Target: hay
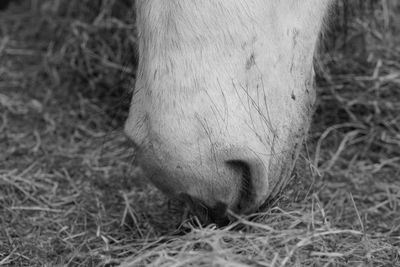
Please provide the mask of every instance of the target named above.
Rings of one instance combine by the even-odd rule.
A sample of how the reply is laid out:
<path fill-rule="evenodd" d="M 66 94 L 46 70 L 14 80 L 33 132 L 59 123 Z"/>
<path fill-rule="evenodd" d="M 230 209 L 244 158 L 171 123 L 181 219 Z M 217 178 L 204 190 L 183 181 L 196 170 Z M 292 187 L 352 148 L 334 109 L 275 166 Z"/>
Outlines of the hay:
<path fill-rule="evenodd" d="M 0 266 L 116 266 L 395 266 L 400 264 L 400 96 L 399 3 L 394 0 L 369 1 L 374 8 L 364 5 L 365 12 L 344 12 L 341 1 L 337 9 L 339 19 L 345 16 L 346 23 L 334 22 L 327 34 L 325 49 L 318 60 L 318 104 L 310 137 L 296 171 L 297 177 L 276 205 L 224 228 L 200 226 L 194 219 L 180 225 L 183 211 L 179 203 L 170 203 L 156 190 L 143 181 L 143 174 L 134 166 L 135 152 L 121 133 L 121 127 L 129 106 L 131 88 L 134 83 L 136 65 L 134 11 L 131 1 L 117 0 L 89 1 L 39 0 L 12 2 L 9 10 L 0 12 Z"/>

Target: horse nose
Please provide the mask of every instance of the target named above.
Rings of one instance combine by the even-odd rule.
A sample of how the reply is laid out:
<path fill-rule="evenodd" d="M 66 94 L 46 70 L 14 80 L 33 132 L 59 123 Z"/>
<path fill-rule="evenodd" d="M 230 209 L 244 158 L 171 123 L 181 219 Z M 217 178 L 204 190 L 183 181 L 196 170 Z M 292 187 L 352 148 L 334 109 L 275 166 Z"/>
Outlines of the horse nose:
<path fill-rule="evenodd" d="M 239 159 L 235 158 L 226 160 L 225 163 L 227 167 L 233 169 L 237 176 L 240 183 L 238 196 L 237 201 L 234 206 L 232 211 L 240 214 L 244 214 L 248 213 L 253 212 L 262 204 L 263 197 L 267 194 L 268 188 L 268 181 L 266 175 L 266 171 L 263 162 L 258 158 L 250 158 L 244 159 L 243 157 Z"/>
<path fill-rule="evenodd" d="M 187 194 L 181 194 L 181 197 L 189 203 L 194 213 L 206 224 L 211 222 L 215 223 L 219 226 L 223 226 L 229 223 L 233 219 L 229 215 L 230 211 L 236 214 L 247 214 L 255 211 L 262 203 L 263 198 L 267 192 L 268 188 L 268 182 L 265 176 L 265 172 L 264 165 L 259 158 L 247 157 L 242 153 L 234 153 L 225 158 L 218 170 L 225 169 L 224 173 L 229 174 L 227 177 L 220 177 L 227 179 L 225 184 L 228 188 L 221 192 L 232 192 L 233 187 L 236 195 L 232 198 L 225 196 L 212 196 L 218 201 L 209 202 L 207 197 L 199 198 L 193 195 Z M 212 187 L 215 188 L 216 184 Z"/>
<path fill-rule="evenodd" d="M 252 180 L 253 179 L 252 174 L 253 171 L 251 169 L 250 164 L 245 161 L 241 160 L 233 159 L 235 160 L 228 160 L 224 163 L 228 166 L 226 167 L 233 169 L 236 174 L 239 178 L 238 180 L 240 184 L 238 189 L 240 189 L 236 204 L 234 208 L 234 211 L 242 213 L 251 208 L 252 202 L 254 199 L 254 184 Z"/>

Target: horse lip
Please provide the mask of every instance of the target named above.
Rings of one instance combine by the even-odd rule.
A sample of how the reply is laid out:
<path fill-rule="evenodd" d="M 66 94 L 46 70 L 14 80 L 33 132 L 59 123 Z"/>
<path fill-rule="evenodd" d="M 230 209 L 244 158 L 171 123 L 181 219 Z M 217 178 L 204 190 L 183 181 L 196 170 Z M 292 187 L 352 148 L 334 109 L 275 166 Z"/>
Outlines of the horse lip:
<path fill-rule="evenodd" d="M 207 225 L 211 223 L 215 223 L 219 227 L 227 226 L 231 221 L 228 215 L 228 208 L 227 204 L 222 202 L 218 202 L 213 206 L 211 207 L 198 198 L 185 193 L 180 193 L 177 197 L 189 205 L 192 211 L 200 220 L 203 224 Z"/>

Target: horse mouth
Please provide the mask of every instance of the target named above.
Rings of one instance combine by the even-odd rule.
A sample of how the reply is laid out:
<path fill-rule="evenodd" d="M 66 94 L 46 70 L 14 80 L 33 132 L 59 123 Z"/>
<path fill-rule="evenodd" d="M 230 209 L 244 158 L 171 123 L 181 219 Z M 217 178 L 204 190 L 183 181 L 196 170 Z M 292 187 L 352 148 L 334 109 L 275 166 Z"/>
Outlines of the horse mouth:
<path fill-rule="evenodd" d="M 178 199 L 189 205 L 191 211 L 194 215 L 198 217 L 198 218 L 202 224 L 207 225 L 213 223 L 219 227 L 223 227 L 228 225 L 232 222 L 232 218 L 229 217 L 228 208 L 227 204 L 222 202 L 218 202 L 212 207 L 206 204 L 201 200 L 195 197 L 189 195 L 185 193 L 180 193 Z"/>

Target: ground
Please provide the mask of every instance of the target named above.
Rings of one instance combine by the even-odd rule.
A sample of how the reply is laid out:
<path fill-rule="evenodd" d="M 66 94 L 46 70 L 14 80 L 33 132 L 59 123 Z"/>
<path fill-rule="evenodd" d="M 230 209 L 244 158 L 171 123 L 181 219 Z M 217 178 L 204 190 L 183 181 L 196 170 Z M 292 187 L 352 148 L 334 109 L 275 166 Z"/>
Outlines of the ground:
<path fill-rule="evenodd" d="M 0 266 L 251 266 L 400 266 L 400 5 L 397 0 L 354 1 L 347 7 L 342 0 L 336 5 L 316 63 L 317 68 L 318 102 L 310 135 L 296 169 L 292 183 L 279 200 L 257 214 L 244 218 L 227 227 L 201 226 L 194 219 L 181 225 L 182 209 L 179 203 L 172 203 L 146 182 L 139 168 L 135 167 L 135 151 L 122 132 L 134 83 L 136 58 L 135 15 L 131 0 L 76 1 L 25 0 L 11 3 L 9 9 L 0 12 Z"/>

